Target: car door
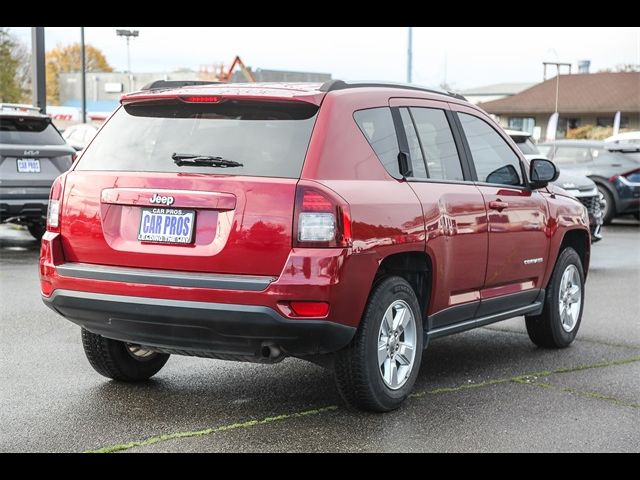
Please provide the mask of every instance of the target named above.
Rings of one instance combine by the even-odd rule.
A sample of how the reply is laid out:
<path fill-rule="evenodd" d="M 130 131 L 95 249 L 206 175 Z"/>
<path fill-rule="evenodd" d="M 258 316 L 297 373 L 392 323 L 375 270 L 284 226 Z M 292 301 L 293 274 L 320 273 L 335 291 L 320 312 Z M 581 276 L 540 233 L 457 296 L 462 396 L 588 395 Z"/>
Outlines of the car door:
<path fill-rule="evenodd" d="M 456 106 L 458 123 L 462 133 L 476 184 L 483 195 L 488 214 L 488 257 L 485 280 L 481 295 L 481 306 L 476 315 L 482 316 L 527 305 L 536 300 L 549 260 L 549 239 L 547 232 L 548 206 L 542 194 L 528 188 L 522 161 L 515 146 L 510 145 L 507 135 L 499 131 L 490 119 L 481 113 L 466 107 Z"/>
<path fill-rule="evenodd" d="M 407 180 L 421 202 L 426 230 L 426 249 L 433 262 L 434 280 L 429 308 L 430 328 L 438 328 L 473 318 L 479 305 L 480 291 L 484 283 L 488 249 L 487 228 L 487 214 L 482 194 L 472 181 L 469 170 L 463 162 L 454 137 L 458 131 L 451 128 L 451 113 L 447 103 L 415 99 L 391 99 L 390 103 L 396 122 L 401 151 L 410 159 L 413 172 Z"/>

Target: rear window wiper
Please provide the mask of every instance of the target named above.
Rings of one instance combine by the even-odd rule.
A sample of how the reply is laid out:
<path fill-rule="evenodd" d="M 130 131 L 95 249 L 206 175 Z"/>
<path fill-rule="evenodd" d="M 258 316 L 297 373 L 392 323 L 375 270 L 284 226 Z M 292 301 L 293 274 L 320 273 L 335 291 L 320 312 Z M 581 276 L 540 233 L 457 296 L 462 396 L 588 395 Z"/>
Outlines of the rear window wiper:
<path fill-rule="evenodd" d="M 185 154 L 173 153 L 172 158 L 177 166 L 198 166 L 219 167 L 223 168 L 232 167 L 239 167 L 244 165 L 238 161 L 228 160 L 218 156 L 214 156 L 191 154 Z"/>

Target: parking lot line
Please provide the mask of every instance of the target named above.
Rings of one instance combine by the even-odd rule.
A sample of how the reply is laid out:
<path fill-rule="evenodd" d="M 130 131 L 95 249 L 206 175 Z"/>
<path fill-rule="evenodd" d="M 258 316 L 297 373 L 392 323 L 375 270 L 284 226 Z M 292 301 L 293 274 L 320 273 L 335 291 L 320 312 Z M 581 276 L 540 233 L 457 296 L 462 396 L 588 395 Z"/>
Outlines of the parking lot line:
<path fill-rule="evenodd" d="M 593 369 L 598 369 L 640 362 L 640 355 L 628 358 L 567 367 L 519 375 L 506 378 L 493 379 L 482 382 L 465 384 L 454 387 L 445 387 L 413 393 L 409 398 L 418 399 L 430 395 L 437 395 L 507 383 L 512 383 L 537 386 L 541 388 L 552 388 L 569 393 L 605 401 L 620 406 L 639 408 L 638 404 L 632 404 L 594 392 L 586 392 L 571 388 L 557 387 L 544 383 L 537 382 L 537 378 L 566 373 L 570 373 Z M 283 421 L 290 419 L 323 414 L 341 409 L 336 404 L 324 407 L 251 420 L 194 431 L 176 432 L 154 436 L 142 440 L 123 443 L 85 451 L 85 453 L 111 453 L 128 450 L 137 447 L 142 447 L 173 440 L 204 436 L 227 431 L 249 429 L 253 427 Z"/>

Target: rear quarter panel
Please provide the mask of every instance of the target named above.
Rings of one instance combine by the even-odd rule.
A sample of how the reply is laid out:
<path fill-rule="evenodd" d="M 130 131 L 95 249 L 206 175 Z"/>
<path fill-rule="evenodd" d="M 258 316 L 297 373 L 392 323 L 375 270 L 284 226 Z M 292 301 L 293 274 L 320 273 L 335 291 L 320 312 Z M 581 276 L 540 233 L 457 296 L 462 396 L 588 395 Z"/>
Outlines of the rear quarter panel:
<path fill-rule="evenodd" d="M 425 232 L 422 208 L 415 194 L 406 182 L 394 179 L 386 171 L 355 122 L 352 112 L 367 108 L 388 107 L 389 95 L 363 88 L 356 90 L 330 92 L 325 98 L 317 119 L 302 173 L 302 179 L 318 182 L 334 191 L 349 204 L 351 213 L 353 246 L 345 261 L 340 280 L 343 284 L 340 297 L 331 305 L 333 315 L 347 319 L 348 324 L 357 325 L 362 315 L 376 273 L 381 262 L 390 255 L 405 252 L 425 252 Z"/>

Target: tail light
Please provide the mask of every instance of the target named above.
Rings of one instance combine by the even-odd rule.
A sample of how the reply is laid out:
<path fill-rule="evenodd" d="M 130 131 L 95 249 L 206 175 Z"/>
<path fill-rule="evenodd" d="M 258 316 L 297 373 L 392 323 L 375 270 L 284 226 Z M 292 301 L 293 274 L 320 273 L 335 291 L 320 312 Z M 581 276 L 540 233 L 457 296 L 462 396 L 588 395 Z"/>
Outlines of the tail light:
<path fill-rule="evenodd" d="M 59 232 L 60 224 L 60 216 L 61 200 L 64 184 L 65 176 L 61 175 L 54 180 L 50 192 L 47 216 L 47 231 Z"/>
<path fill-rule="evenodd" d="M 294 216 L 294 230 L 293 241 L 294 247 L 348 247 L 352 245 L 351 232 L 351 221 L 349 207 L 347 203 L 335 194 L 315 186 L 310 186 L 299 184 L 296 191 L 296 198 Z"/>

